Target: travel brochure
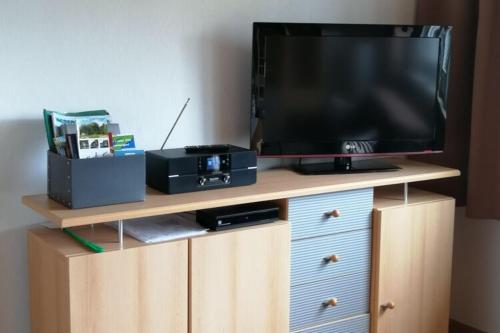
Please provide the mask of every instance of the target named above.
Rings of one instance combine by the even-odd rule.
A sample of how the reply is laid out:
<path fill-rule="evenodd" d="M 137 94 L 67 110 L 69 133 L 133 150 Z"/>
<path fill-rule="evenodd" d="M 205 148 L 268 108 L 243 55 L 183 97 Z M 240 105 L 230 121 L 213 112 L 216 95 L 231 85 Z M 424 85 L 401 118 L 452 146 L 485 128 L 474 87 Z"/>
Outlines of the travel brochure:
<path fill-rule="evenodd" d="M 136 148 L 135 143 L 134 136 L 129 134 L 121 134 L 119 135 L 114 135 L 112 139 L 113 139 L 113 147 L 114 151 L 116 151 L 124 149 L 132 149 Z"/>
<path fill-rule="evenodd" d="M 103 157 L 111 154 L 108 127 L 109 120 L 104 117 L 93 117 L 89 118 L 76 119 L 77 135 L 77 145 L 79 158 L 90 158 Z"/>
<path fill-rule="evenodd" d="M 73 159 L 78 158 L 96 158 L 112 156 L 122 156 L 144 154 L 144 151 L 136 148 L 134 135 L 130 134 L 120 134 L 119 124 L 111 122 L 111 117 L 107 111 L 103 110 L 88 111 L 72 113 L 65 113 L 54 111 L 44 110 L 44 119 L 47 138 L 50 150 L 56 153 Z"/>

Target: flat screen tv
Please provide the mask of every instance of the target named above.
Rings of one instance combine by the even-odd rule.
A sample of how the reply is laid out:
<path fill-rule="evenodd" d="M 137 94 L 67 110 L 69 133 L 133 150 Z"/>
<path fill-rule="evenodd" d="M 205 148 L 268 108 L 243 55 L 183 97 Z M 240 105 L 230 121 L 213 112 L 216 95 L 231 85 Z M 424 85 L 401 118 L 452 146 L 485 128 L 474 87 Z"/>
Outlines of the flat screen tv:
<path fill-rule="evenodd" d="M 354 156 L 434 153 L 443 151 L 445 127 L 450 59 L 451 27 L 445 26 L 272 23 L 253 23 L 253 49 L 251 103 L 251 146 L 260 156 L 275 157 L 338 157 L 340 169 L 353 169 L 349 158 Z"/>

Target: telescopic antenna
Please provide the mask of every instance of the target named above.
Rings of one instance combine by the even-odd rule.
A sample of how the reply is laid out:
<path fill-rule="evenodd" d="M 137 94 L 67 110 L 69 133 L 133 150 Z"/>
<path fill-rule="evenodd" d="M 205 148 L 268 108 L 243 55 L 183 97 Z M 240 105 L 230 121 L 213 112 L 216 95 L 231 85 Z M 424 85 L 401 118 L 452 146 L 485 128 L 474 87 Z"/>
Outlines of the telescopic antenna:
<path fill-rule="evenodd" d="M 163 150 L 164 147 L 169 138 L 177 124 L 184 111 L 190 100 L 190 98 L 188 98 L 181 110 L 167 136 L 160 149 L 161 150 Z"/>

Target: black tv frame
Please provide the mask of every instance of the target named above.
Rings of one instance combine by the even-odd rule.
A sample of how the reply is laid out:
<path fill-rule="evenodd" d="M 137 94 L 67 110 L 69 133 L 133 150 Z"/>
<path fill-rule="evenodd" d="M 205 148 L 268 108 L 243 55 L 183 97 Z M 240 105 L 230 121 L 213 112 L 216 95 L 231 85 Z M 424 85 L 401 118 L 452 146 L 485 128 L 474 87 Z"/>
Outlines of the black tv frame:
<path fill-rule="evenodd" d="M 253 23 L 253 47 L 251 97 L 251 148 L 256 150 L 259 157 L 326 157 L 343 158 L 337 160 L 335 170 L 354 170 L 351 157 L 362 156 L 400 155 L 438 153 L 443 151 L 447 106 L 448 82 L 450 62 L 451 26 L 423 25 L 388 25 L 354 24 L 291 23 L 278 23 L 257 22 Z M 351 141 L 329 142 L 264 142 L 259 127 L 259 118 L 266 114 L 262 106 L 265 87 L 265 49 L 266 37 L 271 35 L 294 36 L 339 36 L 421 38 L 440 38 L 438 69 L 439 68 L 436 99 L 436 125 L 432 142 L 415 140 L 401 141 Z M 300 168 L 307 168 L 307 164 L 301 164 Z M 312 168 L 317 171 L 322 168 Z M 379 168 L 383 170 L 388 168 Z"/>

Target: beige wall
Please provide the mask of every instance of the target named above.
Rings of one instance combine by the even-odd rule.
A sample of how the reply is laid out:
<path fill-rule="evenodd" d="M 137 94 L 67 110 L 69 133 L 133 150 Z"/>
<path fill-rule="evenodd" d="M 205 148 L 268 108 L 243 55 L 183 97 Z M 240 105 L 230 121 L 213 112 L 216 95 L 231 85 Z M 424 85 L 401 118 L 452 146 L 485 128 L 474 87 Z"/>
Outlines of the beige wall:
<path fill-rule="evenodd" d="M 451 317 L 456 320 L 489 333 L 500 332 L 500 220 L 477 220 L 465 218 L 465 208 L 458 208 L 456 213 L 453 268 Z"/>
<path fill-rule="evenodd" d="M 415 13 L 415 0 L 163 0 L 98 0 L 80 1 L 58 0 L 2 0 L 0 8 L 0 274 L 0 332 L 29 332 L 25 228 L 30 225 L 41 222 L 41 218 L 19 204 L 21 195 L 44 192 L 46 187 L 46 145 L 42 122 L 42 108 L 50 108 L 70 111 L 105 107 L 121 125 L 123 131 L 135 133 L 138 144 L 147 149 L 158 148 L 187 96 L 193 99 L 170 142 L 170 146 L 222 142 L 247 145 L 249 111 L 251 21 L 277 21 L 363 23 L 413 23 Z"/>

